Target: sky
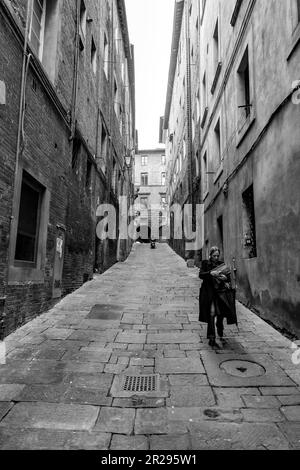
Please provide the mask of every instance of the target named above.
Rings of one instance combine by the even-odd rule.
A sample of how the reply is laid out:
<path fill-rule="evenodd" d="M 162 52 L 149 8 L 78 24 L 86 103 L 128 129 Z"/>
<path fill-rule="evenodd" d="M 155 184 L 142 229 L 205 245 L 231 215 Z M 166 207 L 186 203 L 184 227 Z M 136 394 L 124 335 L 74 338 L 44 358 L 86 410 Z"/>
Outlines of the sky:
<path fill-rule="evenodd" d="M 164 115 L 170 59 L 173 23 L 173 19 L 175 0 L 125 0 L 129 32 L 130 41 L 135 47 L 136 102 L 136 127 L 138 131 L 139 139 L 139 149 L 150 149 L 162 147 L 159 143 L 159 118 Z"/>

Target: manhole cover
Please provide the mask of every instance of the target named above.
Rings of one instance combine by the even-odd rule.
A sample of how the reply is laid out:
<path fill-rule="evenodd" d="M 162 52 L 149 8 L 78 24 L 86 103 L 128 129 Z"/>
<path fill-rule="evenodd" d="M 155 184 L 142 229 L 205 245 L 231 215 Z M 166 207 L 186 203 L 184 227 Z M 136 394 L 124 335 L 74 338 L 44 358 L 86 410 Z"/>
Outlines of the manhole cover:
<path fill-rule="evenodd" d="M 264 367 L 257 363 L 243 360 L 229 360 L 220 364 L 220 368 L 230 375 L 237 377 L 242 377 L 246 378 L 257 377 L 264 375 L 266 371 Z"/>
<path fill-rule="evenodd" d="M 123 307 L 119 305 L 107 304 L 98 304 L 94 305 L 90 312 L 87 316 L 86 318 L 88 319 L 101 320 L 111 320 L 120 319 L 122 315 L 123 309 Z"/>
<path fill-rule="evenodd" d="M 155 374 L 147 375 L 125 375 L 122 382 L 121 387 L 121 391 L 132 392 L 153 392 L 158 391 L 159 381 L 159 375 Z"/>

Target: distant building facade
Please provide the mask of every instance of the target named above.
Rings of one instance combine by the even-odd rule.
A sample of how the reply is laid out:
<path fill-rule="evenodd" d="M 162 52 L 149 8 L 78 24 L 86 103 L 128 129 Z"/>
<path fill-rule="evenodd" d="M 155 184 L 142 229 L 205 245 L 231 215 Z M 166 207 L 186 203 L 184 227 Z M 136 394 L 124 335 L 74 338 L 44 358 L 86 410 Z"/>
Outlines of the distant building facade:
<path fill-rule="evenodd" d="M 140 224 L 140 237 L 142 241 L 150 240 L 151 237 L 161 241 L 167 241 L 168 212 L 166 198 L 166 169 L 167 169 L 165 149 L 154 149 L 150 150 L 139 150 L 135 156 L 135 188 L 138 193 L 138 197 L 135 202 L 137 212 L 139 213 L 135 223 Z"/>
<path fill-rule="evenodd" d="M 298 0 L 211 0 L 185 0 L 176 2 L 171 61 L 164 123 L 166 143 L 166 153 L 169 160 L 167 193 L 171 204 L 175 201 L 181 203 L 204 204 L 204 242 L 201 253 L 194 253 L 195 259 L 207 258 L 210 245 L 219 245 L 226 260 L 232 267 L 238 289 L 239 299 L 253 307 L 264 317 L 278 326 L 300 334 L 300 295 L 299 282 L 300 236 L 299 198 L 300 164 L 300 99 L 299 94 L 300 60 L 300 5 Z M 171 244 L 181 256 L 186 256 L 185 241 L 171 240 Z"/>
<path fill-rule="evenodd" d="M 119 211 L 119 196 L 128 195 L 128 206 L 133 198 L 134 186 L 130 168 L 125 164 L 125 157 L 131 154 L 135 144 L 134 55 L 129 39 L 124 0 L 114 0 L 110 2 L 77 0 L 72 2 L 56 0 L 0 0 L 0 80 L 1 84 L 0 121 L 0 319 L 1 335 L 6 335 L 48 308 L 62 296 L 70 293 L 92 277 L 94 271 L 103 272 L 119 259 L 125 259 L 131 248 L 131 240 L 100 240 L 96 237 L 97 209 L 102 202 L 112 204 Z"/>

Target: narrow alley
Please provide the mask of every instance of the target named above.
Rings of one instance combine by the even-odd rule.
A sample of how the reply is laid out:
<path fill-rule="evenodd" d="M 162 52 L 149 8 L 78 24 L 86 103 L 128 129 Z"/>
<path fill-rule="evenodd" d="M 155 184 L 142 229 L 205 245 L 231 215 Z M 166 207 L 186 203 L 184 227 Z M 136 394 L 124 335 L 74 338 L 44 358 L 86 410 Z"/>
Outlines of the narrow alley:
<path fill-rule="evenodd" d="M 226 342 L 220 350 L 209 348 L 206 336 L 206 325 L 198 322 L 198 295 L 200 283 L 197 268 L 187 268 L 184 260 L 175 254 L 167 244 L 159 244 L 156 250 L 150 250 L 149 245 L 135 243 L 131 256 L 123 263 L 118 263 L 59 302 L 54 308 L 28 323 L 6 338 L 7 355 L 6 364 L 0 365 L 0 449 L 31 449 L 158 450 L 247 449 L 300 449 L 300 365 L 293 364 L 291 342 L 249 310 L 238 303 L 239 332 L 236 326 L 225 326 Z"/>

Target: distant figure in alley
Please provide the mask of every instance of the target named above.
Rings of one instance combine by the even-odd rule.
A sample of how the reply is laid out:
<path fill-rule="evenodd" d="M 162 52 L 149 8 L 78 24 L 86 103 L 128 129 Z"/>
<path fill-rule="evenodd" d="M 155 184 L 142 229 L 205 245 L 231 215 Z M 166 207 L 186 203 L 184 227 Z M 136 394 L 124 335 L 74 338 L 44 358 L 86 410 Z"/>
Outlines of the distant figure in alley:
<path fill-rule="evenodd" d="M 217 332 L 220 339 L 224 341 L 223 336 L 224 328 L 223 321 L 226 317 L 228 325 L 237 324 L 234 289 L 233 291 L 231 284 L 231 275 L 230 268 L 223 263 L 220 259 L 220 249 L 217 247 L 211 247 L 209 259 L 202 262 L 199 274 L 199 278 L 204 280 L 200 289 L 199 304 L 199 321 L 204 322 L 208 324 L 207 333 L 207 337 L 209 340 L 209 345 L 215 348 L 219 349 L 220 347 L 216 341 L 216 334 L 215 327 L 217 327 Z"/>

